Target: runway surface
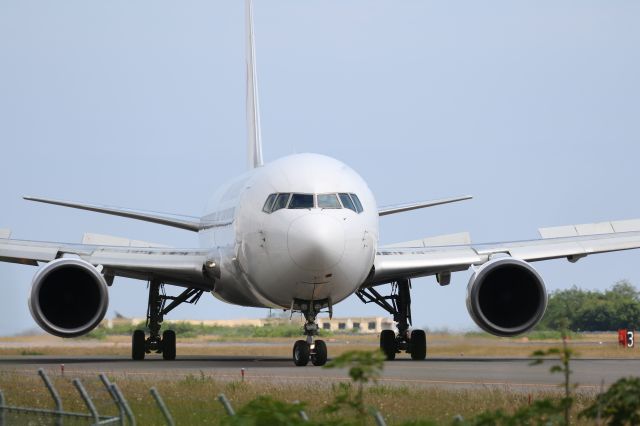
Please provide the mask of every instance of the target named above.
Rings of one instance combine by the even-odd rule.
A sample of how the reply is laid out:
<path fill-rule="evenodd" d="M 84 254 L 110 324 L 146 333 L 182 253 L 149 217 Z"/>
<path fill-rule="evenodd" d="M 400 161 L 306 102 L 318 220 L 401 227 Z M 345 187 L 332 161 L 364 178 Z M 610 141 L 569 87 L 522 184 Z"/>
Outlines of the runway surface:
<path fill-rule="evenodd" d="M 183 357 L 174 361 L 164 361 L 158 357 L 151 357 L 144 361 L 135 361 L 122 357 L 69 357 L 25 356 L 15 357 L 1 356 L 0 361 L 0 371 L 14 371 L 24 373 L 35 373 L 39 367 L 52 374 L 61 374 L 62 364 L 67 377 L 94 375 L 103 372 L 116 377 L 177 379 L 190 375 L 204 375 L 223 380 L 240 380 L 243 368 L 246 381 L 295 382 L 301 383 L 310 382 L 330 383 L 349 380 L 346 370 L 325 369 L 313 366 L 295 367 L 290 359 L 270 357 Z M 530 366 L 530 360 L 525 359 L 485 358 L 431 358 L 424 361 L 413 361 L 406 359 L 386 362 L 380 384 L 407 386 L 439 386 L 451 388 L 498 387 L 526 390 L 556 390 L 563 377 L 548 372 L 554 361 L 546 361 L 543 365 Z M 603 384 L 608 385 L 623 377 L 635 374 L 640 370 L 640 359 L 572 359 L 573 381 L 584 391 L 598 391 Z"/>

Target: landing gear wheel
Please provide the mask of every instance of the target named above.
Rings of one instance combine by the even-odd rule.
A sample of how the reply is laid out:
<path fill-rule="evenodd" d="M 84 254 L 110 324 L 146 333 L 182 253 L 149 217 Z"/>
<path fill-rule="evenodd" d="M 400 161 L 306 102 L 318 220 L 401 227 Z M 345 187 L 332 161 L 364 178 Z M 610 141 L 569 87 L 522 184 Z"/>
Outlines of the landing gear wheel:
<path fill-rule="evenodd" d="M 134 330 L 132 337 L 132 360 L 144 360 L 145 356 L 145 332 L 142 330 Z"/>
<path fill-rule="evenodd" d="M 176 336 L 175 331 L 171 330 L 164 330 L 162 337 L 162 351 L 163 359 L 168 360 L 175 360 L 176 356 Z"/>
<path fill-rule="evenodd" d="M 426 334 L 424 330 L 412 330 L 410 338 L 410 348 L 411 358 L 414 360 L 424 360 L 426 357 Z"/>
<path fill-rule="evenodd" d="M 303 340 L 299 340 L 295 342 L 293 349 L 293 360 L 296 366 L 305 366 L 308 364 L 310 356 L 310 351 L 309 344 Z"/>
<path fill-rule="evenodd" d="M 327 358 L 328 353 L 326 343 L 322 340 L 315 340 L 315 350 L 311 357 L 311 361 L 314 366 L 322 366 L 326 364 Z"/>
<path fill-rule="evenodd" d="M 394 360 L 396 355 L 397 349 L 397 343 L 395 333 L 393 330 L 383 330 L 380 335 L 380 348 L 386 357 L 387 360 Z"/>

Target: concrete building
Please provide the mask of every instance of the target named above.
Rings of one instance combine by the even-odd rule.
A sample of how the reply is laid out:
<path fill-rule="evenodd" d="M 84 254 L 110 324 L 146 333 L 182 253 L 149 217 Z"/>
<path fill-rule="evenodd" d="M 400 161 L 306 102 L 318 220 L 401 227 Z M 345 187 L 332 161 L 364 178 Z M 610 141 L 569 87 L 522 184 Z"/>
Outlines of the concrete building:
<path fill-rule="evenodd" d="M 344 318 L 335 318 L 331 319 L 325 318 L 318 318 L 317 322 L 320 329 L 327 330 L 334 332 L 347 332 L 345 331 L 364 333 L 379 333 L 383 330 L 389 329 L 394 330 L 394 323 L 391 318 L 381 317 L 346 317 Z"/>

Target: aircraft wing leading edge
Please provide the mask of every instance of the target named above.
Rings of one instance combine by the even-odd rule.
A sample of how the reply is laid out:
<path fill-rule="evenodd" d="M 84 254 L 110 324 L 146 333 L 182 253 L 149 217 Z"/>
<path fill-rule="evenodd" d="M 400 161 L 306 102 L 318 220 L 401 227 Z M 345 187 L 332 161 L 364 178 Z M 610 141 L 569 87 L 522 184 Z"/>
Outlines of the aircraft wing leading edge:
<path fill-rule="evenodd" d="M 397 245 L 382 247 L 377 252 L 375 260 L 375 273 L 363 286 L 369 286 L 387 283 L 403 278 L 414 278 L 466 270 L 470 267 L 481 265 L 497 255 L 504 255 L 528 262 L 565 258 L 573 263 L 587 255 L 640 248 L 640 220 L 624 221 L 551 228 L 544 228 L 539 231 L 545 238 L 533 240 L 500 243 L 421 247 L 398 247 Z M 556 237 L 561 233 L 568 236 Z"/>
<path fill-rule="evenodd" d="M 381 207 L 378 211 L 379 216 L 384 216 L 402 212 L 425 208 L 435 206 L 451 203 L 472 199 L 473 197 L 469 195 L 464 196 L 448 198 L 428 201 L 418 202 L 414 203 L 390 206 Z"/>
<path fill-rule="evenodd" d="M 22 197 L 26 200 L 90 211 L 124 217 L 187 230 L 197 232 L 201 230 L 203 226 L 198 218 L 187 216 L 131 209 L 118 207 L 90 204 L 35 197 Z"/>
<path fill-rule="evenodd" d="M 212 277 L 216 274 L 216 268 L 219 263 L 215 254 L 207 250 L 199 249 L 180 249 L 164 248 L 103 246 L 82 244 L 72 244 L 4 239 L 0 239 L 0 261 L 36 266 L 41 262 L 48 262 L 67 256 L 76 256 L 95 266 L 101 265 L 107 275 L 146 280 L 159 279 L 166 283 L 186 287 L 193 287 L 206 290 L 211 290 L 213 281 Z"/>

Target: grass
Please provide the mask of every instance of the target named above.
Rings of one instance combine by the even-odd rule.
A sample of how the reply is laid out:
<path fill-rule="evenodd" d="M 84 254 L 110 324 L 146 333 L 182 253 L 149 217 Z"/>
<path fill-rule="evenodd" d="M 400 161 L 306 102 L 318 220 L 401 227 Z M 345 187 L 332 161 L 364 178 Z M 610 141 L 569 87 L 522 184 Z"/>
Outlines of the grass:
<path fill-rule="evenodd" d="M 479 333 L 467 334 L 428 334 L 428 357 L 527 357 L 536 350 L 542 350 L 561 343 L 554 333 L 538 332 L 522 338 L 497 338 Z M 101 339 L 67 340 L 50 336 L 36 336 L 5 338 L 0 338 L 0 355 L 11 356 L 38 355 L 63 356 L 130 356 L 130 335 L 105 336 Z M 292 337 L 247 337 L 241 331 L 235 338 L 232 334 L 185 337 L 179 332 L 178 347 L 178 355 L 225 356 L 241 355 L 248 356 L 266 356 L 289 357 L 293 341 L 301 335 L 296 332 Z M 570 338 L 579 358 L 640 358 L 639 348 L 633 349 L 620 348 L 617 343 L 617 335 L 613 333 L 591 334 L 576 334 Z M 331 357 L 336 356 L 348 350 L 361 349 L 370 350 L 378 345 L 378 335 L 335 334 L 324 338 L 329 344 Z"/>
<path fill-rule="evenodd" d="M 319 382 L 311 382 L 303 384 L 229 381 L 218 380 L 201 372 L 178 379 L 160 375 L 152 377 L 129 377 L 125 374 L 109 378 L 119 385 L 136 415 L 138 423 L 148 425 L 163 424 L 163 420 L 149 392 L 149 387 L 156 386 L 174 417 L 182 424 L 217 424 L 225 414 L 222 407 L 216 400 L 217 394 L 224 393 L 236 409 L 260 395 L 272 395 L 281 400 L 291 402 L 298 400 L 306 402 L 308 415 L 315 420 L 330 419 L 321 409 L 333 398 L 333 390 L 330 384 Z M 436 388 L 416 388 L 374 385 L 366 387 L 365 403 L 378 409 L 390 425 L 421 419 L 431 419 L 439 424 L 450 424 L 453 417 L 459 414 L 467 419 L 485 410 L 503 409 L 508 412 L 529 403 L 529 395 L 521 392 L 513 392 L 509 389 L 455 390 Z M 12 405 L 51 408 L 52 402 L 36 373 L 0 372 L 0 384 L 8 403 Z M 71 382 L 71 377 L 51 377 L 63 399 L 65 410 L 87 412 Z M 88 376 L 81 378 L 88 391 L 94 398 L 100 412 L 106 414 L 116 414 L 108 396 L 95 377 Z M 580 393 L 573 415 L 591 403 L 595 396 L 588 393 Z M 560 395 L 560 391 L 535 393 L 535 398 Z"/>

